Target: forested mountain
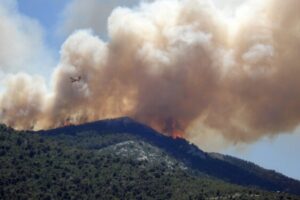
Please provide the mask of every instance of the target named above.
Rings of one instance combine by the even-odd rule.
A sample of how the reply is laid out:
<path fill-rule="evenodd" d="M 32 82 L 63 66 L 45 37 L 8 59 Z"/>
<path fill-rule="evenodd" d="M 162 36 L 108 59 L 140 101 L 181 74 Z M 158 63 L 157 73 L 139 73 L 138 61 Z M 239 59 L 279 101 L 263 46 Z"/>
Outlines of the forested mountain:
<path fill-rule="evenodd" d="M 254 164 L 224 155 L 204 152 L 194 145 L 183 139 L 174 139 L 163 135 L 148 127 L 129 118 L 121 118 L 117 119 L 105 120 L 86 124 L 36 132 L 28 131 L 16 131 L 3 125 L 0 126 L 0 199 L 135 199 L 299 199 L 300 189 L 300 182 L 286 177 L 273 171 L 266 170 Z"/>

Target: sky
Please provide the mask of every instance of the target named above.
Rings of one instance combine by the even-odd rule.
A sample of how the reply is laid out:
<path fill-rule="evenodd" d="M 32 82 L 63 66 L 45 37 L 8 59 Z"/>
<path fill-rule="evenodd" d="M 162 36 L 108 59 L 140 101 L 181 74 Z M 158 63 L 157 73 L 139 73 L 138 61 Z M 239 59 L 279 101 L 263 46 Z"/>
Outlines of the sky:
<path fill-rule="evenodd" d="M 48 81 L 53 70 L 60 61 L 61 47 L 70 34 L 80 29 L 91 29 L 97 35 L 105 41 L 109 40 L 107 25 L 108 18 L 111 12 L 115 7 L 122 6 L 135 7 L 139 0 L 114 0 L 110 1 L 96 0 L 88 0 L 88 3 L 78 0 L 17 0 L 13 6 L 13 1 L 3 0 L 3 4 L 7 4 L 8 6 L 12 7 L 17 16 L 14 20 L 18 23 L 25 23 L 20 25 L 32 28 L 37 35 L 32 36 L 31 32 L 26 36 L 26 40 L 32 40 L 32 54 L 36 54 L 38 58 L 28 53 L 27 57 L 24 57 L 24 63 L 30 60 L 30 67 L 20 67 L 14 68 L 12 67 L 5 69 L 8 73 L 16 73 L 20 71 L 24 71 L 34 74 L 42 74 Z M 263 137 L 246 145 L 228 145 L 222 148 L 216 148 L 207 146 L 203 148 L 209 151 L 214 149 L 218 149 L 221 153 L 232 155 L 247 160 L 251 161 L 261 166 L 269 169 L 273 169 L 286 175 L 300 180 L 300 161 L 299 157 L 300 147 L 299 143 L 300 139 L 300 130 L 296 130 L 281 134 Z M 226 4 L 221 0 L 214 0 L 216 5 L 229 20 L 236 14 L 234 9 Z M 244 1 L 241 0 L 231 0 L 231 5 L 238 6 Z M 26 22 L 19 22 L 20 17 L 27 18 Z M 22 65 L 22 63 L 14 63 L 10 65 Z M 38 59 L 43 57 L 43 63 Z M 0 91 L 4 89 L 0 85 Z M 22 54 L 23 49 L 19 50 Z M 19 43 L 15 45 L 23 45 Z"/>
<path fill-rule="evenodd" d="M 60 47 L 63 41 L 63 38 L 58 34 L 56 29 L 63 17 L 62 14 L 63 11 L 66 6 L 70 1 L 68 0 L 54 0 L 50 1 L 50 0 L 45 1 L 31 0 L 19 0 L 18 3 L 18 7 L 20 12 L 27 16 L 32 18 L 38 21 L 44 29 L 45 31 L 45 38 L 46 36 L 45 42 L 52 48 L 57 52 L 59 51 L 57 51 Z"/>

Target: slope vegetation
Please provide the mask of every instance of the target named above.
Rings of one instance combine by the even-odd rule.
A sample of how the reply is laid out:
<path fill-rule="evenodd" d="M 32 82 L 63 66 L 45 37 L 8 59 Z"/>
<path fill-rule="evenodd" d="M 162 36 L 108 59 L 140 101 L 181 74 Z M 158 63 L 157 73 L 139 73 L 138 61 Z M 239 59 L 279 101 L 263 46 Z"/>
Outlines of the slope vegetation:
<path fill-rule="evenodd" d="M 120 129 L 127 127 L 134 128 L 139 133 L 139 127 L 149 131 L 153 130 L 126 118 L 115 120 L 104 121 L 78 126 L 72 126 L 54 130 L 38 132 L 19 132 L 4 126 L 0 126 L 0 199 L 271 199 L 300 199 L 296 196 L 282 192 L 278 193 L 267 192 L 256 188 L 244 187 L 233 184 L 227 183 L 203 171 L 193 168 L 188 158 L 177 159 L 185 151 L 192 155 L 206 160 L 209 155 L 182 140 L 174 140 L 155 133 L 146 133 L 136 134 L 135 131 L 130 132 Z M 174 145 L 179 145 L 177 151 Z"/>

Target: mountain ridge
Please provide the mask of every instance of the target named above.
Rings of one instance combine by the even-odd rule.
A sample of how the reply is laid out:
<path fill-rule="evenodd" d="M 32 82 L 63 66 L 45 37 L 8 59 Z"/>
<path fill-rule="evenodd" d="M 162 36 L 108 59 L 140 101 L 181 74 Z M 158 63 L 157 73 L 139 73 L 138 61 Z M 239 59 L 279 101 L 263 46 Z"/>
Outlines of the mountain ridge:
<path fill-rule="evenodd" d="M 171 155 L 193 169 L 209 175 L 216 178 L 235 184 L 246 186 L 253 186 L 258 187 L 272 191 L 280 191 L 297 194 L 300 194 L 300 183 L 297 179 L 290 178 L 273 170 L 265 169 L 253 163 L 226 155 L 222 155 L 226 160 L 213 156 L 217 153 L 208 153 L 203 151 L 195 145 L 182 138 L 171 138 L 160 133 L 151 128 L 128 117 L 122 117 L 114 119 L 101 120 L 80 125 L 72 125 L 65 127 L 44 131 L 46 130 L 36 132 L 34 133 L 43 134 L 59 134 L 63 132 L 67 134 L 71 134 L 82 131 L 97 130 L 100 132 L 117 132 L 119 133 L 124 132 L 132 134 L 145 140 L 158 147 L 163 149 Z"/>
<path fill-rule="evenodd" d="M 172 138 L 164 135 L 145 125 L 127 117 L 124 117 L 115 119 L 101 120 L 80 125 L 71 125 L 50 130 L 30 131 L 21 131 L 18 133 L 24 133 L 39 137 L 39 140 L 52 141 L 56 143 L 74 147 L 76 149 L 83 149 L 92 150 L 99 153 L 103 150 L 114 153 L 118 152 L 117 156 L 126 157 L 128 153 L 126 149 L 129 149 L 132 154 L 131 156 L 139 158 L 138 162 L 147 161 L 148 158 L 154 160 L 159 160 L 163 158 L 168 164 L 168 159 L 172 164 L 177 163 L 176 166 L 183 166 L 182 169 L 187 168 L 186 170 L 194 174 L 203 176 L 217 180 L 221 180 L 228 183 L 253 188 L 258 188 L 275 192 L 281 192 L 300 195 L 300 182 L 294 179 L 285 176 L 272 170 L 264 169 L 253 163 L 230 156 L 216 153 L 211 153 L 205 152 L 193 144 L 181 138 Z M 12 132 L 14 129 L 1 125 L 0 131 Z M 109 138 L 104 140 L 94 139 L 92 138 L 106 136 Z M 150 154 L 143 150 L 145 148 L 150 148 Z M 19 138 L 16 143 L 19 145 Z M 162 152 L 157 154 L 158 150 Z"/>

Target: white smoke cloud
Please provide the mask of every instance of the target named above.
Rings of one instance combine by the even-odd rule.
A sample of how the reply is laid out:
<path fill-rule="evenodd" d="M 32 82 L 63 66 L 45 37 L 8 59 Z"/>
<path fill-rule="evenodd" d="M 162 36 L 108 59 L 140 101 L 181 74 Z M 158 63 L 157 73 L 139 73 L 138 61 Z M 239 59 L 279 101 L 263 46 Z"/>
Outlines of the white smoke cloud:
<path fill-rule="evenodd" d="M 102 26 L 98 23 L 95 9 L 101 7 L 100 1 L 98 6 L 84 7 L 85 3 L 74 0 L 68 9 L 74 9 L 75 16 L 83 16 L 84 26 L 80 25 L 80 19 L 77 20 L 80 27 L 88 27 L 97 31 L 76 31 L 66 40 L 61 50 L 61 59 L 54 72 L 51 83 L 52 87 L 50 92 L 45 91 L 43 82 L 36 78 L 19 75 L 10 79 L 0 99 L 0 111 L 7 113 L 0 118 L 1 122 L 20 128 L 27 128 L 31 125 L 34 129 L 55 127 L 68 123 L 80 123 L 99 119 L 126 115 L 151 125 L 158 130 L 170 135 L 184 137 L 201 145 L 201 138 L 205 138 L 206 145 L 216 137 L 229 143 L 252 142 L 262 137 L 293 130 L 300 124 L 300 93 L 298 88 L 300 71 L 298 59 L 300 53 L 299 46 L 299 33 L 300 15 L 297 9 L 299 5 L 299 0 L 287 0 L 284 4 L 279 0 L 237 2 L 231 5 L 236 9 L 232 23 L 228 23 L 219 9 L 211 0 L 162 0 L 151 2 L 144 2 L 133 8 L 120 7 L 113 10 L 108 19 L 108 40 L 103 40 L 98 36 Z M 77 29 L 77 23 L 71 17 L 70 30 Z M 14 95 L 15 87 L 20 91 L 20 95 Z M 69 79 L 81 77 L 75 83 Z M 12 95 L 17 97 L 11 101 Z M 22 94 L 29 94 L 35 98 Z M 22 118 L 17 116 L 27 116 Z"/>
<path fill-rule="evenodd" d="M 47 96 L 44 79 L 41 77 L 35 76 L 31 76 L 23 73 L 19 73 L 14 75 L 6 75 L 3 82 L 5 87 L 5 95 L 1 96 L 0 97 L 1 113 L 0 118 L 1 122 L 2 120 L 6 123 L 16 127 L 16 128 L 21 127 L 31 128 L 35 126 L 36 123 L 39 119 L 39 115 L 44 112 L 43 108 L 45 100 Z M 6 116 L 15 116 L 7 120 L 5 120 Z"/>
<path fill-rule="evenodd" d="M 139 0 L 112 0 L 108 1 L 98 0 L 72 0 L 67 6 L 64 11 L 62 17 L 63 21 L 59 28 L 58 32 L 62 35 L 69 35 L 75 31 L 79 29 L 92 29 L 96 33 L 103 37 L 107 36 L 107 22 L 108 18 L 113 10 L 117 7 L 124 6 L 129 7 L 136 6 L 139 2 Z"/>

